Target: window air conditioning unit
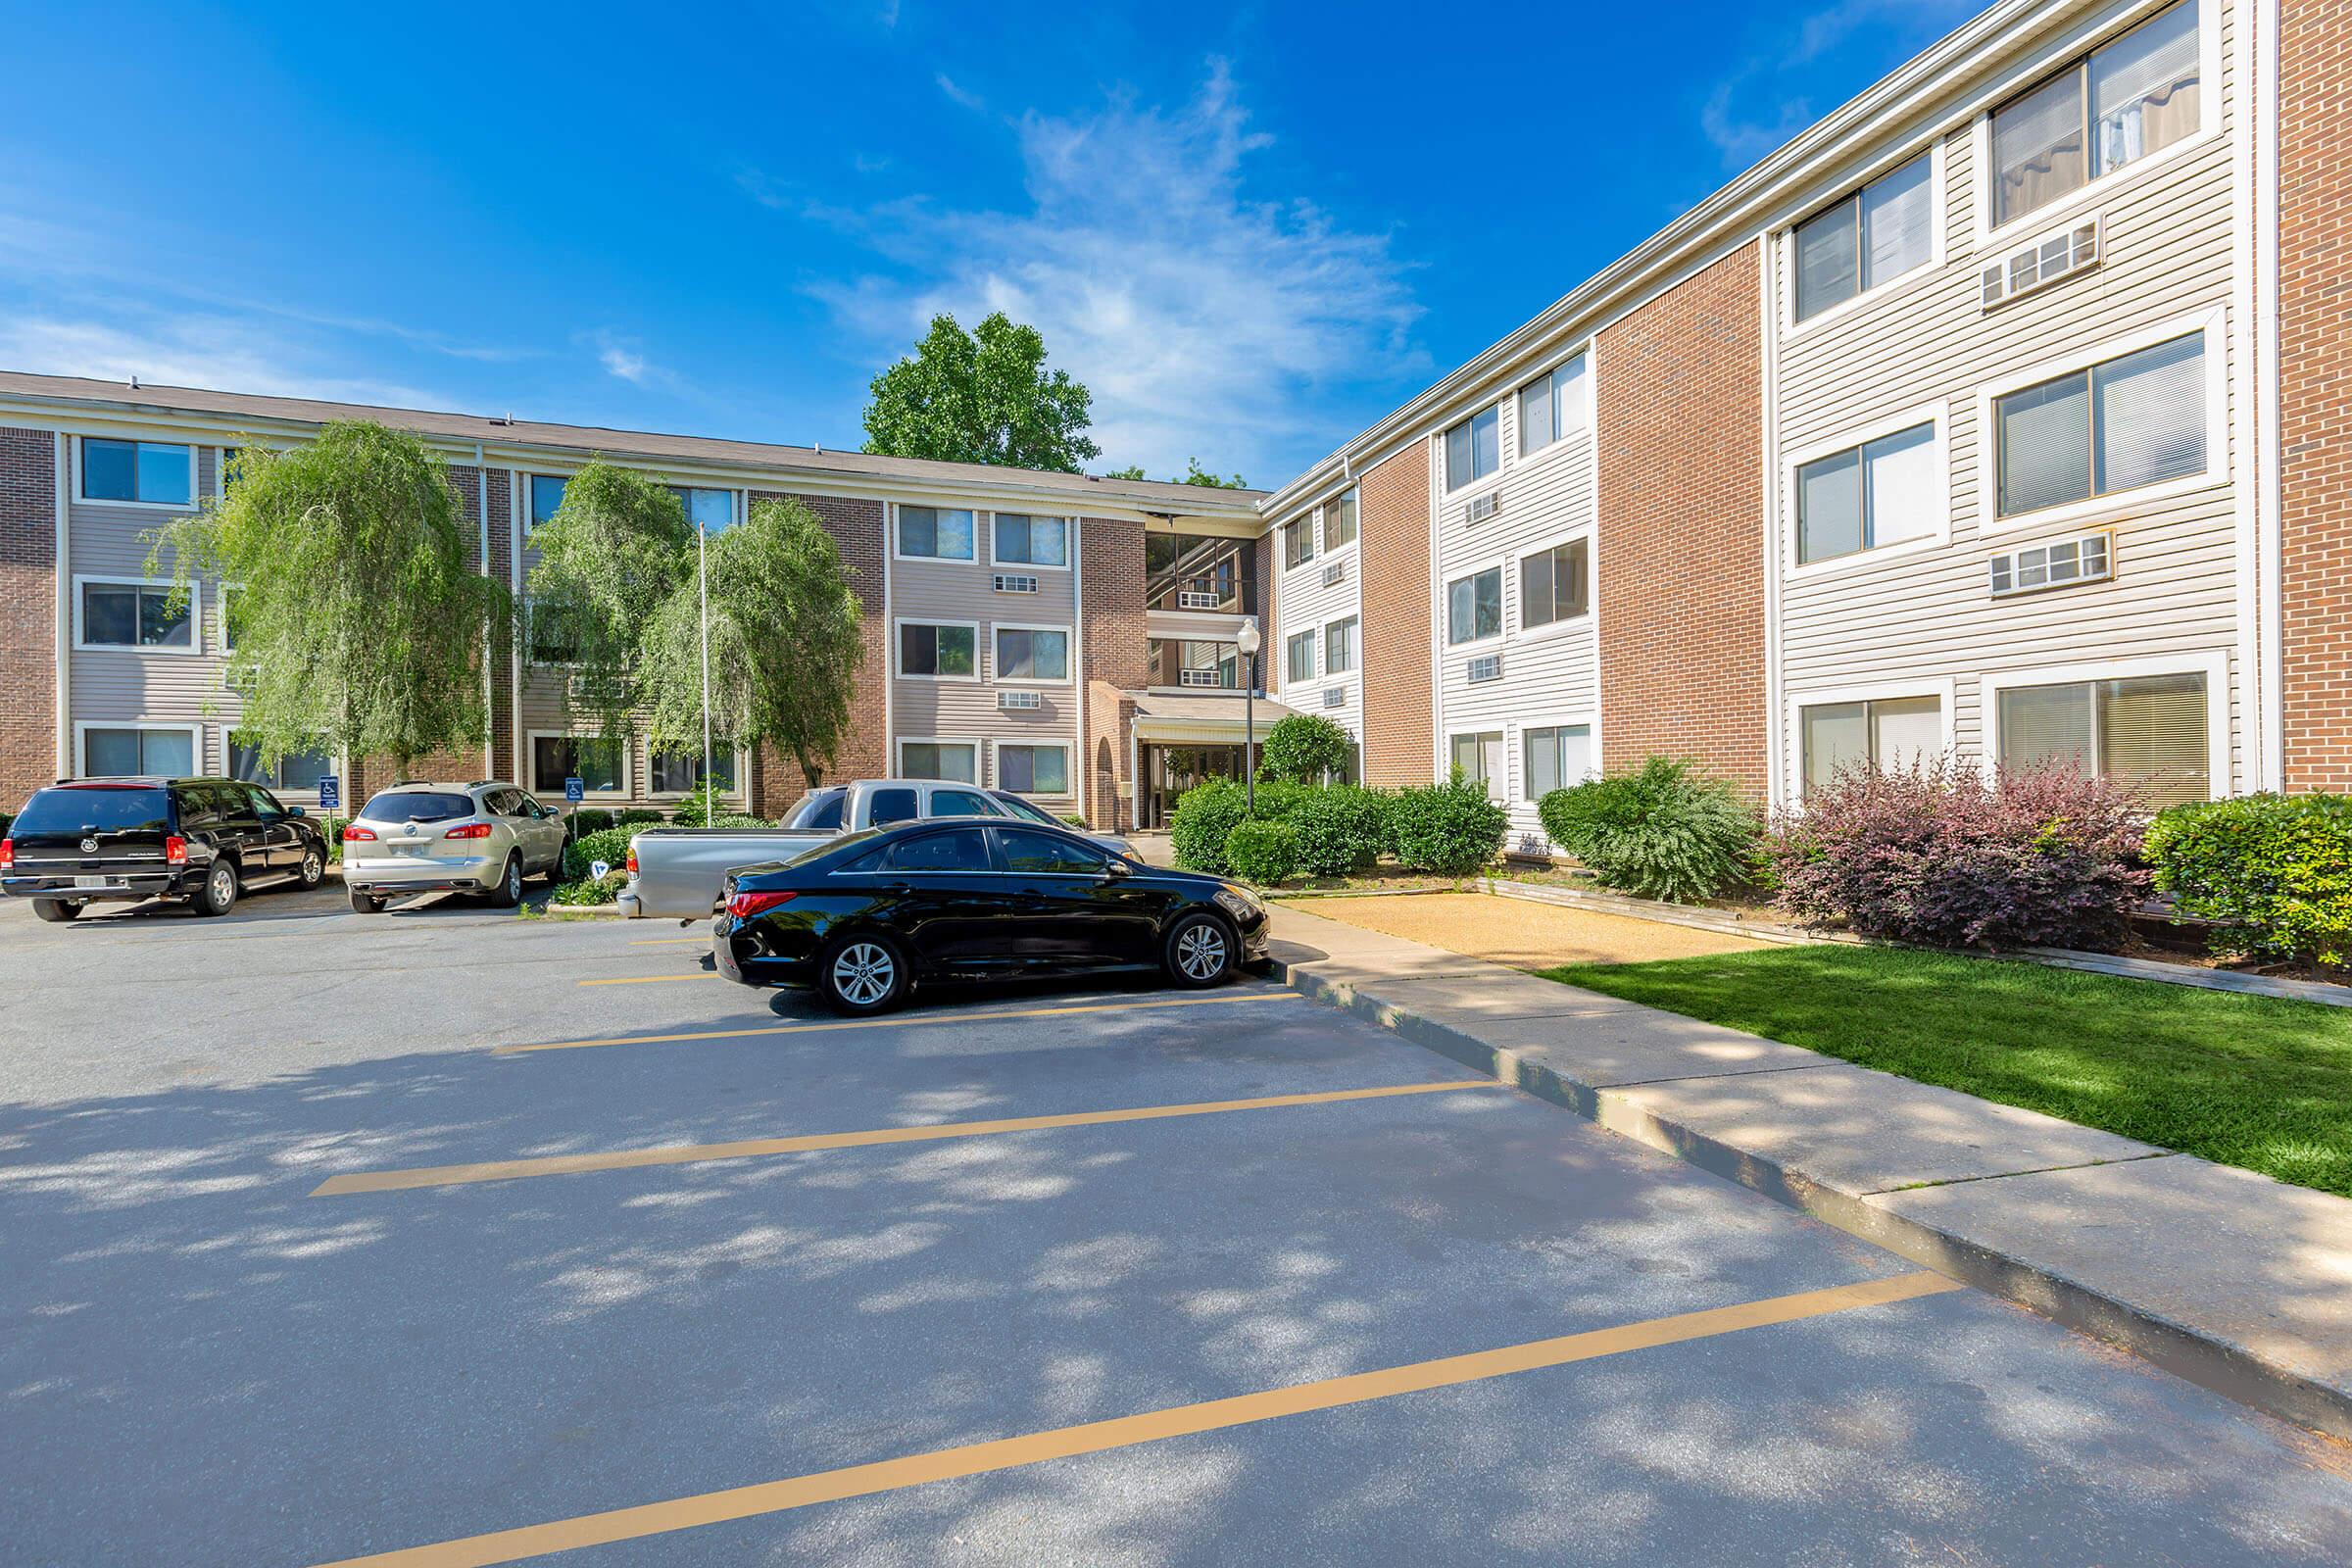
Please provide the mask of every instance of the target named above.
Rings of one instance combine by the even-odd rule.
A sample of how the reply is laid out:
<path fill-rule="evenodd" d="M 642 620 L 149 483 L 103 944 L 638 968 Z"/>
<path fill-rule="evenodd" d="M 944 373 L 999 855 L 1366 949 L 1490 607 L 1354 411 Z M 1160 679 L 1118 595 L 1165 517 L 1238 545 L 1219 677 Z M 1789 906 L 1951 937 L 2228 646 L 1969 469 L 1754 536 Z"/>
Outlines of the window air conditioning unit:
<path fill-rule="evenodd" d="M 1184 610 L 1218 610 L 1224 602 L 1222 595 L 1211 591 L 1184 590 L 1178 594 L 1178 608 Z"/>
<path fill-rule="evenodd" d="M 2024 246 L 1983 271 L 1983 310 L 1988 310 L 2096 265 L 2100 258 L 2098 221 L 2094 219 Z"/>
<path fill-rule="evenodd" d="M 2112 578 L 2113 535 L 2102 530 L 2023 548 L 1990 558 L 1988 586 L 1991 597 L 2002 598 Z"/>
<path fill-rule="evenodd" d="M 1325 688 L 1322 695 L 1322 706 L 1327 709 L 1336 709 L 1344 706 L 1346 699 L 1346 689 L 1343 685 Z"/>
<path fill-rule="evenodd" d="M 1215 669 L 1184 668 L 1179 671 L 1179 685 L 1186 687 L 1217 687 L 1223 684 L 1222 671 Z"/>
<path fill-rule="evenodd" d="M 1335 562 L 1325 567 L 1322 574 L 1322 585 L 1328 587 L 1337 585 L 1343 582 L 1346 576 L 1346 562 Z"/>
<path fill-rule="evenodd" d="M 1036 594 L 1039 590 L 1039 580 L 1035 575 L 999 573 L 994 576 L 995 591 L 1003 593 Z"/>
<path fill-rule="evenodd" d="M 1484 683 L 1500 679 L 1502 674 L 1502 662 L 1499 655 L 1489 655 L 1470 659 L 1467 667 L 1467 679 L 1469 683 Z"/>
<path fill-rule="evenodd" d="M 1039 692 L 1027 690 L 1003 690 L 998 695 L 998 705 L 1001 710 L 1030 710 L 1042 709 L 1042 697 Z"/>
<path fill-rule="evenodd" d="M 1466 506 L 1464 515 L 1466 524 L 1474 525 L 1497 515 L 1501 508 L 1499 493 L 1491 493 L 1471 499 Z"/>

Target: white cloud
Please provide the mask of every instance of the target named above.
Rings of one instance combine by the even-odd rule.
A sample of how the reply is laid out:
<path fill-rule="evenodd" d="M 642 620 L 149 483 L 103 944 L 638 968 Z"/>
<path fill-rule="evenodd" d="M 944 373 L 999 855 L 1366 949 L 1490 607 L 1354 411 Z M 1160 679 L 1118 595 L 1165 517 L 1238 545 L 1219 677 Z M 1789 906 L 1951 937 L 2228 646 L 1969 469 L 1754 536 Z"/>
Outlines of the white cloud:
<path fill-rule="evenodd" d="M 964 108 L 977 111 L 985 108 L 985 101 L 978 95 L 958 85 L 945 72 L 935 74 L 936 84 L 950 100 Z"/>
<path fill-rule="evenodd" d="M 1259 200 L 1243 193 L 1245 164 L 1270 140 L 1255 132 L 1221 61 L 1196 96 L 1173 112 L 1117 97 L 1094 115 L 1066 120 L 1032 112 L 1015 124 L 1030 207 L 1022 212 L 954 211 L 920 199 L 854 212 L 808 208 L 808 215 L 847 227 L 911 275 L 820 285 L 812 290 L 863 343 L 881 354 L 906 351 L 935 312 L 953 312 L 967 328 L 996 309 L 1042 331 L 1052 360 L 1090 387 L 1102 466 L 1141 463 L 1152 474 L 1182 473 L 1188 457 L 1261 484 L 1278 482 L 1327 448 L 1333 431 L 1309 415 L 1304 389 L 1371 377 L 1392 378 L 1427 368 L 1406 339 L 1418 314 L 1386 235 L 1346 230 L 1305 199 Z"/>
<path fill-rule="evenodd" d="M 134 375 L 146 383 L 406 407 L 449 408 L 453 400 L 431 391 L 399 383 L 342 376 L 308 367 L 314 359 L 307 345 L 259 328 L 252 319 L 228 316 L 142 313 L 122 321 L 48 315 L 0 317 L 0 366 L 26 371 L 127 382 Z"/>
<path fill-rule="evenodd" d="M 1701 111 L 1701 129 L 1722 154 L 1726 169 L 1744 169 L 1791 138 L 1817 119 L 1808 97 L 1777 98 L 1759 108 L 1748 101 L 1769 91 L 1783 74 L 1812 63 L 1865 29 L 1888 32 L 1894 47 L 1906 55 L 1983 7 L 1984 0 L 1837 0 L 1831 4 L 1793 19 L 1793 32 L 1787 18 L 1776 13 L 1772 25 L 1778 46 L 1750 60 L 1712 91 Z"/>

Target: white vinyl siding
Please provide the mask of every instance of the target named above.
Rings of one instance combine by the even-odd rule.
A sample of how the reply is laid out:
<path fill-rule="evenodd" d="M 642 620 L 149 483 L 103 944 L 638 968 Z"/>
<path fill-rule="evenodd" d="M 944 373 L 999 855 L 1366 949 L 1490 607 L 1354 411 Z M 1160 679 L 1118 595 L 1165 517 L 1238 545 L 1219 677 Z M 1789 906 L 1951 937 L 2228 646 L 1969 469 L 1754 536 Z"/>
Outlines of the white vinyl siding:
<path fill-rule="evenodd" d="M 1793 235 L 1795 284 L 1794 318 L 1800 322 L 1929 264 L 1933 253 L 1933 154 L 1926 153 L 1841 199 L 1797 225 Z"/>

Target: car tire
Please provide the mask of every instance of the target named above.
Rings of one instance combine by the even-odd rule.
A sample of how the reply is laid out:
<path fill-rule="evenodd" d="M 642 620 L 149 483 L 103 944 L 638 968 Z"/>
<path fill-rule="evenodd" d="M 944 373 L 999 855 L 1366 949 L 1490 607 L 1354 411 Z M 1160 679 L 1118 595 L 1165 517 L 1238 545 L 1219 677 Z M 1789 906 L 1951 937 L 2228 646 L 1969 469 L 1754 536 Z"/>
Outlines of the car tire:
<path fill-rule="evenodd" d="M 1202 989 L 1226 983 L 1235 973 L 1240 946 L 1235 932 L 1222 918 L 1196 909 L 1182 915 L 1170 926 L 1163 944 L 1163 967 L 1172 983 L 1184 989 Z"/>
<path fill-rule="evenodd" d="M 323 852 L 314 847 L 306 847 L 297 877 L 299 887 L 306 891 L 313 890 L 319 886 L 324 877 L 324 858 Z"/>
<path fill-rule="evenodd" d="M 518 854 L 511 853 L 504 863 L 497 883 L 489 893 L 489 902 L 497 907 L 512 908 L 520 905 L 523 894 L 523 878 L 522 863 Z"/>
<path fill-rule="evenodd" d="M 72 921 L 78 917 L 85 906 L 85 902 L 44 899 L 37 899 L 32 902 L 36 917 L 46 922 L 63 923 Z"/>
<path fill-rule="evenodd" d="M 368 914 L 377 914 L 383 911 L 386 902 L 383 896 L 369 894 L 360 889 L 352 889 L 349 893 L 350 904 L 354 912 Z"/>
<path fill-rule="evenodd" d="M 230 911 L 236 902 L 239 891 L 239 880 L 234 862 L 223 856 L 215 858 L 208 870 L 203 884 L 190 900 L 191 906 L 198 914 L 205 916 L 220 916 Z"/>
<path fill-rule="evenodd" d="M 854 1016 L 880 1013 L 901 1004 L 908 988 L 907 966 L 902 950 L 888 937 L 860 931 L 831 943 L 822 954 L 816 979 L 816 990 L 827 1004 L 838 1012 Z"/>

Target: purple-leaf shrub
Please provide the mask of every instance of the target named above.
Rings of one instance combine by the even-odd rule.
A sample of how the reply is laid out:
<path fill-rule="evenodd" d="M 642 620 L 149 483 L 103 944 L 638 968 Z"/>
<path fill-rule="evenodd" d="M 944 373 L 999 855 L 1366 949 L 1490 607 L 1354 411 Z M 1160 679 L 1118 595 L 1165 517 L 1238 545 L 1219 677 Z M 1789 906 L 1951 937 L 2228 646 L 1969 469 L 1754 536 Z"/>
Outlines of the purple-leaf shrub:
<path fill-rule="evenodd" d="M 2135 865 L 2146 807 L 2134 789 L 2055 763 L 2001 770 L 1995 778 L 1946 756 L 1902 771 L 1846 768 L 1779 818 L 1768 847 L 1780 908 L 1812 926 L 1841 920 L 1861 935 L 1948 948 L 2056 947 L 2111 951 L 2122 944 L 2129 909 L 2143 895 L 2148 874 Z"/>

